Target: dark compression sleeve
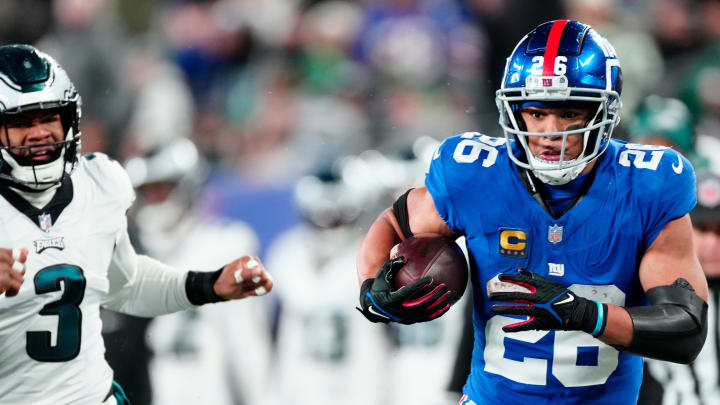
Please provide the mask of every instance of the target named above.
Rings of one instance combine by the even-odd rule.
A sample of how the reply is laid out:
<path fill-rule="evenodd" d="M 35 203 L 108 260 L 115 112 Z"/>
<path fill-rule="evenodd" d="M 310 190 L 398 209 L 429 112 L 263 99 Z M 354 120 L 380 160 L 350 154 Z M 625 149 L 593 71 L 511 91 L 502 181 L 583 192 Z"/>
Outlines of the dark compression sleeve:
<path fill-rule="evenodd" d="M 189 271 L 186 279 L 185 288 L 188 299 L 193 305 L 203 305 L 209 303 L 214 303 L 223 301 L 227 301 L 215 293 L 213 288 L 216 281 L 222 272 L 222 268 L 214 272 L 203 272 Z"/>
<path fill-rule="evenodd" d="M 408 212 L 407 205 L 407 200 L 408 194 L 413 190 L 412 188 L 408 190 L 395 201 L 393 205 L 393 210 L 401 230 L 405 238 L 409 238 L 413 236 L 413 234 L 410 228 Z"/>
<path fill-rule="evenodd" d="M 646 293 L 650 306 L 627 308 L 633 322 L 634 330 L 633 341 L 627 349 L 628 352 L 646 357 L 667 361 L 685 364 L 692 362 L 697 356 L 702 348 L 707 334 L 707 319 L 708 305 L 694 291 L 686 279 L 679 278 L 671 285 L 651 288 Z"/>

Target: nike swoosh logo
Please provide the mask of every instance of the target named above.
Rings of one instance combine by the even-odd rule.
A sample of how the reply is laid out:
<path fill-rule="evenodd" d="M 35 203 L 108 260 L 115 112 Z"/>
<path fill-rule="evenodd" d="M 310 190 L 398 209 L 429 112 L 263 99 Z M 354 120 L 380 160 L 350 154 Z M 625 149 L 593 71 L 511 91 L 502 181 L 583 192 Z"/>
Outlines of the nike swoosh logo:
<path fill-rule="evenodd" d="M 682 173 L 683 169 L 683 163 L 682 159 L 680 155 L 678 155 L 678 166 L 677 166 L 674 164 L 672 164 L 672 168 L 675 173 L 679 175 L 680 174 Z"/>
<path fill-rule="evenodd" d="M 372 305 L 368 307 L 368 311 L 373 314 L 377 316 L 379 316 L 386 319 L 390 319 L 389 317 L 381 313 L 376 311 Z"/>
<path fill-rule="evenodd" d="M 567 298 L 561 301 L 556 302 L 552 305 L 561 305 L 569 303 L 573 301 L 574 300 L 574 296 L 570 294 Z"/>

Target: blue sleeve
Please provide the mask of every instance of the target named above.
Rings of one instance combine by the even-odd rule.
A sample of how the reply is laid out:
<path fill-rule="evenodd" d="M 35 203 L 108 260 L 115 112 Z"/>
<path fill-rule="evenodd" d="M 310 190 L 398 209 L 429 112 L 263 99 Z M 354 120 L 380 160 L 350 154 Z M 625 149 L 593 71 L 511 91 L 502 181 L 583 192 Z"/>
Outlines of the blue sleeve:
<path fill-rule="evenodd" d="M 462 231 L 461 225 L 461 221 L 459 221 L 453 198 L 455 194 L 451 193 L 452 185 L 447 183 L 453 179 L 447 175 L 448 167 L 453 162 L 448 162 L 448 159 L 452 159 L 454 147 L 457 142 L 457 137 L 452 137 L 445 140 L 438 148 L 434 155 L 425 179 L 425 185 L 432 197 L 437 211 L 441 217 L 450 228 L 455 231 Z"/>
<path fill-rule="evenodd" d="M 689 161 L 679 153 L 671 149 L 667 149 L 655 173 L 645 172 L 653 176 L 641 180 L 641 184 L 635 183 L 637 198 L 649 200 L 644 202 L 648 208 L 644 212 L 643 219 L 645 235 L 645 249 L 649 248 L 659 234 L 669 222 L 688 214 L 694 207 L 697 201 L 695 172 Z M 647 189 L 647 193 L 642 191 Z"/>

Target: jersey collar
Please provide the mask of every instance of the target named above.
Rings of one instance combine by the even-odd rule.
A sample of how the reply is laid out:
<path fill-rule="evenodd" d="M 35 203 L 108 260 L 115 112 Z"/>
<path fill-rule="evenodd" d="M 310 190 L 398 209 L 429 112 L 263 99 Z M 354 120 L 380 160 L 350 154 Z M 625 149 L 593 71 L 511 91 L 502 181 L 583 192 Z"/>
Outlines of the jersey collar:
<path fill-rule="evenodd" d="M 70 176 L 64 176 L 60 186 L 56 191 L 52 199 L 42 208 L 35 207 L 23 198 L 7 184 L 0 184 L 0 194 L 14 207 L 25 215 L 42 230 L 47 232 L 50 228 L 57 220 L 62 211 L 69 205 L 73 198 L 73 185 Z M 49 223 L 47 219 L 48 214 L 50 218 Z"/>

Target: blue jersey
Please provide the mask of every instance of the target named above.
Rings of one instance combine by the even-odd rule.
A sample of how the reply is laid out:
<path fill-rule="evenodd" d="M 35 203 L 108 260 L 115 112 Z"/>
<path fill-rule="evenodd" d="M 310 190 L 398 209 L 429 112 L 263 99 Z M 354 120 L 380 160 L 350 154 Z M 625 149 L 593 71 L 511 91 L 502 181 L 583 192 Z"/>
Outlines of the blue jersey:
<path fill-rule="evenodd" d="M 644 253 L 667 223 L 688 213 L 695 206 L 695 177 L 691 164 L 682 156 L 670 148 L 632 144 L 611 140 L 605 153 L 598 158 L 594 181 L 582 199 L 558 219 L 554 219 L 533 198 L 524 185 L 508 155 L 505 140 L 474 133 L 468 133 L 446 139 L 433 158 L 426 182 L 438 212 L 450 228 L 466 236 L 475 299 L 473 320 L 475 336 L 471 372 L 463 391 L 475 404 L 618 404 L 635 403 L 642 377 L 642 358 L 617 350 L 585 333 L 576 331 L 531 331 L 504 333 L 501 327 L 519 321 L 514 317 L 493 314 L 486 290 L 496 275 L 523 267 L 566 285 L 580 296 L 621 306 L 648 305 L 638 277 L 639 262 Z"/>

